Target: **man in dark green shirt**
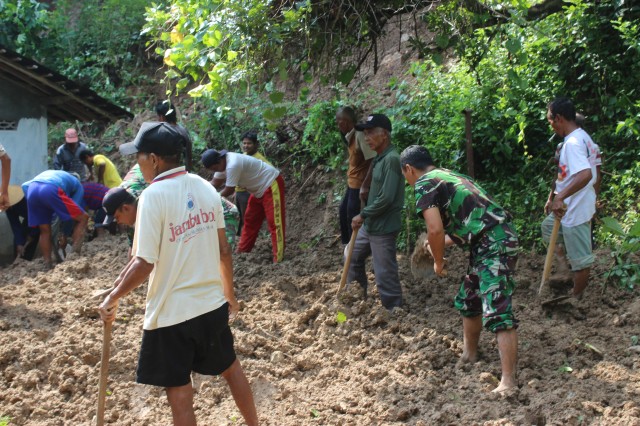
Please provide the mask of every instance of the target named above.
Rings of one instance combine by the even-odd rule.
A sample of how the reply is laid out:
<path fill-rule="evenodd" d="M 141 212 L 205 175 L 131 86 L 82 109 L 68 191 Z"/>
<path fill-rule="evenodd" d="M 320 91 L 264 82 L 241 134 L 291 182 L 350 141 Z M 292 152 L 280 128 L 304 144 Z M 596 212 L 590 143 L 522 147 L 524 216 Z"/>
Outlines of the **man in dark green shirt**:
<path fill-rule="evenodd" d="M 462 361 L 474 363 L 477 359 L 477 349 L 482 326 L 496 334 L 502 369 L 502 380 L 494 392 L 501 392 L 516 386 L 515 374 L 517 355 L 517 337 L 516 330 L 518 323 L 512 311 L 512 295 L 515 285 L 513 277 L 518 254 L 518 239 L 509 222 L 510 216 L 483 189 L 468 177 L 448 170 L 436 167 L 427 149 L 421 146 L 413 145 L 404 150 L 401 156 L 402 172 L 409 184 L 415 186 L 416 208 L 425 221 L 428 238 L 427 250 L 433 254 L 435 273 L 441 276 L 445 275 L 444 249 L 448 245 L 456 244 L 470 251 L 469 268 L 453 304 L 461 313 L 463 320 L 463 348 Z"/>
<path fill-rule="evenodd" d="M 396 238 L 401 226 L 401 213 L 404 202 L 404 182 L 401 172 L 399 155 L 391 143 L 391 122 L 384 114 L 372 114 L 366 121 L 355 125 L 356 130 L 364 132 L 366 142 L 377 154 L 372 163 L 372 179 L 367 202 L 361 213 L 353 218 L 352 227 L 354 231 L 361 227 L 356 240 L 348 275 L 347 282 L 357 281 L 364 289 L 366 295 L 367 281 L 365 270 L 365 259 L 371 254 L 372 256 L 376 282 L 383 306 L 389 310 L 402 305 L 402 291 L 399 279 L 396 255 Z"/>

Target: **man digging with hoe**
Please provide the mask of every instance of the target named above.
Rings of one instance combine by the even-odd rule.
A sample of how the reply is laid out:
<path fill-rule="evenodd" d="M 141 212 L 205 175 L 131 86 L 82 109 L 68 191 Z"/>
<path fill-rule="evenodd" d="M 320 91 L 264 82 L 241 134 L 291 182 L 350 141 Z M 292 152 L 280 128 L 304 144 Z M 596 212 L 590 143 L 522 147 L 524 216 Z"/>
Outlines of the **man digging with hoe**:
<path fill-rule="evenodd" d="M 436 167 L 427 149 L 421 146 L 414 145 L 405 149 L 401 155 L 402 172 L 408 183 L 414 186 L 418 213 L 425 219 L 428 238 L 427 250 L 432 254 L 434 261 L 434 272 L 440 276 L 445 276 L 445 246 L 456 244 L 468 250 L 470 254 L 468 271 L 455 298 L 455 307 L 460 311 L 463 321 L 463 347 L 462 362 L 475 362 L 478 357 L 478 345 L 482 326 L 496 334 L 502 370 L 501 382 L 492 392 L 502 392 L 516 387 L 517 339 L 516 330 L 518 323 L 512 312 L 511 296 L 515 286 L 513 276 L 517 259 L 518 239 L 509 222 L 509 215 L 488 196 L 486 192 L 470 179 L 463 175 L 444 169 Z"/>
<path fill-rule="evenodd" d="M 140 285 L 149 277 L 142 341 L 136 379 L 140 383 L 164 387 L 172 412 L 174 425 L 191 426 L 196 424 L 193 402 L 192 371 L 206 375 L 222 375 L 228 384 L 236 404 L 248 425 L 258 425 L 258 419 L 251 389 L 234 351 L 232 334 L 227 322 L 238 314 L 239 306 L 234 293 L 231 249 L 226 241 L 222 206 L 219 195 L 208 182 L 196 175 L 189 174 L 179 162 L 184 143 L 182 135 L 169 123 L 143 123 L 134 141 L 119 147 L 123 155 L 136 154 L 143 176 L 150 185 L 140 196 L 132 251 L 133 259 L 116 280 L 114 288 L 99 307 L 102 320 L 109 323 L 115 320 L 118 300 Z"/>

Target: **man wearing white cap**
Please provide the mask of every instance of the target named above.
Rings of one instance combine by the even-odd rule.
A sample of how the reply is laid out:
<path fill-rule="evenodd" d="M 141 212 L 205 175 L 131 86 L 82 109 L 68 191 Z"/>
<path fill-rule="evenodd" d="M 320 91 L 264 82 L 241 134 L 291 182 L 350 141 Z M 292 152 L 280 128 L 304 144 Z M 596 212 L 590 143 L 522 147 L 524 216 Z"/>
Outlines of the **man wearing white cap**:
<path fill-rule="evenodd" d="M 87 170 L 84 163 L 80 160 L 80 153 L 83 151 L 88 149 L 86 145 L 80 141 L 76 129 L 70 128 L 65 131 L 65 143 L 57 148 L 52 167 L 56 170 L 63 170 L 69 172 L 74 172 L 78 174 L 82 182 L 88 181 Z"/>

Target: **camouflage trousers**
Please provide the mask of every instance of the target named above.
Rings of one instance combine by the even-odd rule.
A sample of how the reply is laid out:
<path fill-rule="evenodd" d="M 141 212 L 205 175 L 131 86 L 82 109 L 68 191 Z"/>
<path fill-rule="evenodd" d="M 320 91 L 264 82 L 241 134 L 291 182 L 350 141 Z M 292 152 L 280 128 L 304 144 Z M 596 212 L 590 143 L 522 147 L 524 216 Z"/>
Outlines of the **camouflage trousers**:
<path fill-rule="evenodd" d="M 510 329 L 517 328 L 518 323 L 512 311 L 512 296 L 515 286 L 515 282 L 513 278 L 518 254 L 518 236 L 507 222 L 496 226 L 485 232 L 475 244 L 471 246 L 468 271 L 455 298 L 454 305 L 464 317 L 474 317 L 482 314 L 482 322 L 484 327 L 493 332 Z"/>
<path fill-rule="evenodd" d="M 236 206 L 232 203 L 224 198 L 222 198 L 223 214 L 225 222 L 225 233 L 228 242 L 232 249 L 234 249 L 236 244 L 237 234 L 239 223 L 239 212 Z"/>

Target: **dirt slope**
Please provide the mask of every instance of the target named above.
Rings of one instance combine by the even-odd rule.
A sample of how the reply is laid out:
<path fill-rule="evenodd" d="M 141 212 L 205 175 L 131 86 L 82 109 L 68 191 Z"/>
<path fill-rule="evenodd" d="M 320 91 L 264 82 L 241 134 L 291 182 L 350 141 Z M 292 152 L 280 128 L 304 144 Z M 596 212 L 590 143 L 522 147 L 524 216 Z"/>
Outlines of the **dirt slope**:
<path fill-rule="evenodd" d="M 331 193 L 332 176 L 317 174 L 316 184 L 302 189 L 289 186 L 287 261 L 272 266 L 268 237 L 262 234 L 255 252 L 235 258 L 237 295 L 247 306 L 233 326 L 237 352 L 252 385 L 264 425 L 481 425 L 566 424 L 640 425 L 640 354 L 628 349 L 638 332 L 640 303 L 636 296 L 609 287 L 601 296 L 603 266 L 597 266 L 587 297 L 576 307 L 565 306 L 543 311 L 536 296 L 543 256 L 523 254 L 519 263 L 515 309 L 521 322 L 520 333 L 519 389 L 502 397 L 490 393 L 500 375 L 494 336 L 482 333 L 483 360 L 471 366 L 455 367 L 461 353 L 461 321 L 451 304 L 467 260 L 460 250 L 451 250 L 450 278 L 418 282 L 411 277 L 407 257 L 400 256 L 401 276 L 407 307 L 390 315 L 381 307 L 374 290 L 366 302 L 351 290 L 338 300 L 335 295 L 340 275 L 340 243 L 335 243 L 337 206 L 316 204 L 321 192 Z M 102 335 L 101 324 L 92 309 L 98 304 L 88 298 L 97 289 L 108 287 L 126 262 L 127 240 L 122 236 L 87 242 L 83 256 L 71 258 L 48 273 L 40 270 L 38 264 L 22 262 L 0 271 L 0 416 L 8 416 L 15 425 L 90 425 L 94 419 Z M 145 286 L 122 301 L 113 336 L 107 419 L 113 425 L 149 425 L 170 424 L 170 411 L 162 390 L 133 383 L 141 334 Z M 199 425 L 244 425 L 223 381 L 197 376 L 195 401 Z M 337 311 L 345 312 L 348 321 L 337 324 Z M 607 254 L 598 253 L 605 264 Z M 602 355 L 588 348 L 593 345 Z"/>

